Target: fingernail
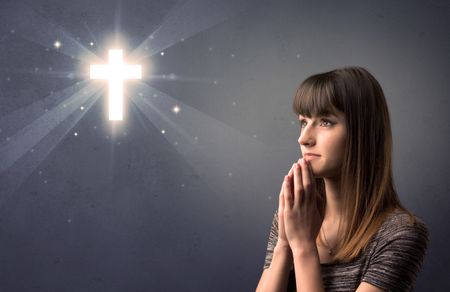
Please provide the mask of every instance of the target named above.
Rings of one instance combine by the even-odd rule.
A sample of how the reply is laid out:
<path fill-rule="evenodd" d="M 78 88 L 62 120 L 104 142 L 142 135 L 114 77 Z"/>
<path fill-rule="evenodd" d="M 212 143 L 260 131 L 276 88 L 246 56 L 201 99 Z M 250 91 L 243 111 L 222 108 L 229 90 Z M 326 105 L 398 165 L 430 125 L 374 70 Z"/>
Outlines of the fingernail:
<path fill-rule="evenodd" d="M 298 163 L 295 163 L 295 168 L 298 169 L 299 167 Z"/>

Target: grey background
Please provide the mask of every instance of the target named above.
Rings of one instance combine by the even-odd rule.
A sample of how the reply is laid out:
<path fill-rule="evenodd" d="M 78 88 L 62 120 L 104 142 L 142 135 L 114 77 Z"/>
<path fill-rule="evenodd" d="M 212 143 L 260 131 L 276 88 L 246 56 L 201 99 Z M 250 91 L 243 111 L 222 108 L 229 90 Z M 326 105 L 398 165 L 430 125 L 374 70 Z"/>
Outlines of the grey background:
<path fill-rule="evenodd" d="M 423 268 L 417 280 L 415 291 L 442 291 L 449 288 L 450 255 L 447 248 L 450 238 L 449 223 L 449 84 L 448 80 L 450 7 L 447 1 L 265 1 L 245 2 L 247 7 L 236 14 L 164 50 L 165 56 L 155 55 L 152 59 L 155 74 L 174 74 L 185 77 L 178 80 L 159 78 L 145 80 L 152 86 L 249 138 L 236 150 L 228 147 L 204 148 L 205 157 L 221 155 L 216 164 L 207 159 L 200 164 L 193 164 L 176 149 L 188 146 L 181 143 L 175 147 L 132 105 L 128 108 L 126 121 L 118 132 L 104 116 L 103 95 L 35 167 L 27 168 L 27 158 L 18 162 L 26 165 L 1 173 L 0 228 L 0 291 L 254 291 L 261 274 L 269 230 L 283 175 L 300 155 L 297 142 L 299 128 L 291 108 L 292 96 L 299 83 L 310 75 L 346 65 L 363 66 L 375 75 L 384 89 L 390 110 L 394 141 L 394 172 L 396 185 L 403 203 L 426 222 L 431 234 L 431 240 Z M 23 15 L 23 10 L 31 9 L 47 21 L 58 25 L 88 48 L 94 36 L 100 45 L 103 36 L 118 31 L 128 39 L 130 49 L 136 47 L 164 21 L 164 17 L 177 6 L 176 1 L 23 1 L 2 1 L 0 10 L 0 118 L 86 78 L 77 75 L 86 65 L 57 51 L 26 39 L 15 27 L 39 26 Z M 227 139 L 226 132 L 211 131 L 205 139 Z M 11 193 L 5 185 L 24 174 L 24 178 Z M 0 139 L 4 144 L 8 129 L 15 125 L 1 124 Z M 202 168 L 215 169 L 214 180 L 201 173 Z M 48 67 L 54 72 L 75 72 L 70 78 L 52 75 Z M 241 3 L 222 0 L 221 5 L 233 9 Z M 102 58 L 106 53 L 96 46 L 90 50 Z M 210 11 L 199 2 L 198 11 L 206 16 Z M 245 160 L 232 160 L 238 155 Z"/>

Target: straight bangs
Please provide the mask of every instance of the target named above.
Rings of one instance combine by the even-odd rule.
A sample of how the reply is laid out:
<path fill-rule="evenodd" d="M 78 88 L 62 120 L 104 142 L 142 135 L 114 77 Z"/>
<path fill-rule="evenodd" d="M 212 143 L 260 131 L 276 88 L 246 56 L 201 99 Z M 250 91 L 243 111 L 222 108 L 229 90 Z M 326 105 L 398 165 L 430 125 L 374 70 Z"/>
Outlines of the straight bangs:
<path fill-rule="evenodd" d="M 332 80 L 330 80 L 329 72 L 314 75 L 303 81 L 296 92 L 293 101 L 293 111 L 298 115 L 302 115 L 310 118 L 313 116 L 327 116 L 331 114 L 337 115 L 337 111 L 343 112 L 343 106 L 335 92 Z"/>

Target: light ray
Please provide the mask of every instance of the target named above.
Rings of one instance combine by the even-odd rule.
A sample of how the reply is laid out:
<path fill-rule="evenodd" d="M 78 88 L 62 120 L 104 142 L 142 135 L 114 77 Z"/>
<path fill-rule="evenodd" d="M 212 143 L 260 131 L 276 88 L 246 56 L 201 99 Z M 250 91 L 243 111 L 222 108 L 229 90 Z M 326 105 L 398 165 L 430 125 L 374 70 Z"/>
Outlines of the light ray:
<path fill-rule="evenodd" d="M 47 76 L 51 78 L 56 78 L 77 79 L 82 79 L 86 78 L 86 74 L 81 73 L 73 71 L 58 71 L 46 69 L 34 70 L 36 69 L 7 69 L 1 68 L 0 72 L 4 73 L 15 74 L 29 74 L 37 76 Z"/>
<path fill-rule="evenodd" d="M 14 28 L 16 33 L 28 40 L 52 50 L 56 50 L 61 53 L 87 63 L 94 61 L 100 61 L 101 59 L 80 43 L 59 25 L 55 24 L 49 20 L 44 18 L 31 8 L 28 6 L 20 3 L 16 3 L 9 8 L 11 11 L 10 16 L 11 22 L 9 25 Z M 55 41 L 59 41 L 61 46 L 57 49 L 53 48 Z M 18 15 L 17 11 L 21 11 Z"/>
<path fill-rule="evenodd" d="M 4 207 L 4 202 L 8 200 L 11 195 L 16 191 L 29 176 L 45 159 L 79 121 L 99 98 L 101 93 L 97 92 L 94 96 L 82 97 L 84 98 L 73 96 L 73 108 L 80 100 L 85 100 L 85 104 L 86 110 L 82 111 L 76 111 L 68 112 L 64 115 L 59 115 L 56 113 L 52 113 L 54 119 L 47 118 L 52 125 L 56 125 L 51 131 L 47 131 L 48 128 L 44 129 L 38 129 L 42 135 L 45 131 L 47 134 L 38 141 L 36 145 L 32 146 L 34 151 L 29 151 L 26 153 L 0 176 L 0 208 Z M 0 157 L 3 159 L 4 152 L 1 152 Z"/>
<path fill-rule="evenodd" d="M 73 95 L 87 87 L 88 81 L 84 81 L 82 82 L 78 82 L 68 87 L 44 97 L 46 98 L 39 99 L 28 105 L 20 108 L 4 116 L 0 117 L 0 123 L 2 130 L 0 137 L 1 137 L 0 144 L 4 141 L 6 137 L 11 137 L 18 131 L 45 113 L 49 109 L 57 106 L 67 100 Z"/>
<path fill-rule="evenodd" d="M 87 31 L 91 37 L 93 42 L 94 42 L 96 48 L 97 47 L 99 50 L 100 51 L 105 51 L 98 41 L 98 40 L 92 31 L 89 27 L 87 23 L 84 20 L 83 23 Z"/>
<path fill-rule="evenodd" d="M 142 94 L 131 94 L 130 99 L 150 122 L 160 131 L 162 135 L 197 173 L 211 186 L 222 186 L 231 182 L 223 178 L 233 176 L 234 182 L 244 180 L 247 185 L 256 187 L 258 182 L 247 178 L 249 172 L 253 170 L 254 162 L 266 158 L 271 152 L 266 145 L 254 138 L 248 136 L 216 119 L 169 96 L 143 83 L 139 83 L 134 89 Z M 172 107 L 176 104 L 182 109 L 178 114 L 172 113 Z M 269 173 L 269 168 L 261 170 L 261 174 Z"/>
<path fill-rule="evenodd" d="M 88 102 L 99 89 L 99 87 L 91 84 L 84 89 L 78 91 L 70 96 L 67 100 L 63 101 L 56 106 L 49 110 L 29 124 L 19 130 L 0 144 L 0 174 L 4 172 L 26 153 L 32 149 L 41 139 L 47 135 L 71 114 L 75 111 L 79 109 L 81 105 Z M 19 117 L 15 114 L 13 118 L 9 118 L 9 122 L 12 122 Z"/>
<path fill-rule="evenodd" d="M 152 74 L 145 76 L 143 76 L 143 79 L 148 79 L 146 80 L 154 79 L 170 81 L 183 82 L 201 83 L 206 84 L 210 84 L 214 82 L 212 81 L 214 80 L 203 77 L 199 77 L 185 76 L 171 73 L 169 74 Z"/>
<path fill-rule="evenodd" d="M 240 0 L 223 1 L 221 0 L 189 0 L 173 9 L 161 25 L 130 54 L 130 57 L 137 60 L 151 56 L 183 40 L 185 40 L 230 18 L 245 10 L 249 5 L 250 1 Z"/>

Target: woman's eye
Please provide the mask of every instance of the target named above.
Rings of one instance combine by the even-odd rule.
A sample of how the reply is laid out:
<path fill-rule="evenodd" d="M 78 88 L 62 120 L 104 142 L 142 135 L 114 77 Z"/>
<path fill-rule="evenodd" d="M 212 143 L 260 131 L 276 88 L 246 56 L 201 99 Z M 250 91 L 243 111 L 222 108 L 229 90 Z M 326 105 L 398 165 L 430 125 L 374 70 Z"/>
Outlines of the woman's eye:
<path fill-rule="evenodd" d="M 332 124 L 330 121 L 323 119 L 322 122 L 328 123 L 329 126 L 333 125 Z"/>
<path fill-rule="evenodd" d="M 330 121 L 325 119 L 322 119 L 320 124 L 323 125 L 324 123 L 326 127 L 330 127 L 334 124 Z M 300 127 L 302 128 L 306 125 L 306 121 L 304 120 L 300 120 Z"/>

